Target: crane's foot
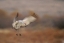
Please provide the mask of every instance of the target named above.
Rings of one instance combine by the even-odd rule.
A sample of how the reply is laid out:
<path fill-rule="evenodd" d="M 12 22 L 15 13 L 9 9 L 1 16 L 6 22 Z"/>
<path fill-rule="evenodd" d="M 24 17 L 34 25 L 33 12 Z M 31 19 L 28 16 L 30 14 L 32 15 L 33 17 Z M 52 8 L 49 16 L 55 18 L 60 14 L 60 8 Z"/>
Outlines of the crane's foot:
<path fill-rule="evenodd" d="M 18 36 L 18 34 L 15 35 Z"/>
<path fill-rule="evenodd" d="M 21 34 L 18 35 L 21 36 Z"/>
<path fill-rule="evenodd" d="M 23 36 L 20 34 L 16 34 L 16 36 Z"/>

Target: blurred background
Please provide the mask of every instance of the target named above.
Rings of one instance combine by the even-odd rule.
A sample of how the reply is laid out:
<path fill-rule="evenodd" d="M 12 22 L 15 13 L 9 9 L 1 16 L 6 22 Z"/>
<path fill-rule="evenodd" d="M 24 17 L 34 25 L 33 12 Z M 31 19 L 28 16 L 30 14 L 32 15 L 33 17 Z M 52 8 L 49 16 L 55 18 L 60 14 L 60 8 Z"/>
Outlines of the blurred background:
<path fill-rule="evenodd" d="M 64 34 L 63 36 L 64 30 L 64 0 L 0 0 L 0 41 L 1 39 L 0 43 L 22 43 L 20 42 L 27 43 L 64 43 Z M 21 19 L 25 18 L 26 17 L 30 15 L 28 14 L 33 14 L 33 12 L 37 14 L 36 15 L 40 16 L 39 17 L 39 19 L 33 23 L 32 23 L 28 26 L 20 29 L 20 33 L 22 34 L 21 38 L 19 35 L 18 38 L 15 34 L 18 32 L 16 31 L 12 28 L 12 24 L 13 20 L 17 13 L 18 11 L 19 15 L 18 20 Z M 9 40 L 10 39 L 12 40 Z"/>

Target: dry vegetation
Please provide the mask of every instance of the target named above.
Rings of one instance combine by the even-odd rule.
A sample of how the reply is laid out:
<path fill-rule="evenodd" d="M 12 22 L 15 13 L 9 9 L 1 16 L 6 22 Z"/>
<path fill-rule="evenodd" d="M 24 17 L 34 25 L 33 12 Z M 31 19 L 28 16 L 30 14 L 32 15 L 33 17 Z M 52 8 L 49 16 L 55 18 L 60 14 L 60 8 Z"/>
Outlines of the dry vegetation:
<path fill-rule="evenodd" d="M 3 10 L 0 10 L 0 43 L 64 43 L 64 22 L 63 18 L 64 20 L 64 15 L 60 16 L 54 15 L 56 16 L 46 14 L 41 18 L 43 19 L 41 19 L 37 22 L 35 22 L 31 24 L 30 25 L 30 26 L 25 27 L 27 28 L 20 28 L 22 29 L 18 32 L 22 34 L 22 36 L 16 36 L 17 31 L 15 31 L 15 30 L 11 28 L 11 26 L 13 19 L 15 16 L 17 12 L 16 11 L 12 13 L 11 14 L 10 16 L 6 14 L 9 14 Z M 24 16 L 20 14 L 19 18 L 17 19 L 23 19 L 24 17 Z"/>
<path fill-rule="evenodd" d="M 22 30 L 18 32 L 22 34 L 22 36 L 16 36 L 17 31 L 11 29 L 3 30 L 0 31 L 0 43 L 64 43 L 64 30 L 57 30 L 52 28 L 48 28 L 35 30 L 26 30 L 25 28 L 25 31 L 23 27 L 23 30 Z"/>

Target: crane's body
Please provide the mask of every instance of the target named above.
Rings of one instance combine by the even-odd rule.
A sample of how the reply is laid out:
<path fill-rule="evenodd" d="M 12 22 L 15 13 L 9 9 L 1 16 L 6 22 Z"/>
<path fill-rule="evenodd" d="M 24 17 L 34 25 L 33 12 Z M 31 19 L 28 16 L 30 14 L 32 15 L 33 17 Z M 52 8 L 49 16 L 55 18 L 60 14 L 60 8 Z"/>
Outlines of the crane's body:
<path fill-rule="evenodd" d="M 16 16 L 14 19 L 12 24 L 13 28 L 17 30 L 21 28 L 22 27 L 24 27 L 28 25 L 32 22 L 36 21 L 38 17 L 34 12 L 32 15 L 31 15 L 27 17 L 26 17 L 22 20 L 17 20 L 18 14 L 18 12 Z"/>
<path fill-rule="evenodd" d="M 31 15 L 27 17 L 22 20 L 17 20 L 18 14 L 17 12 L 17 14 L 13 21 L 12 25 L 15 30 L 19 30 L 21 27 L 25 27 L 31 23 L 32 22 L 36 21 L 38 18 L 38 16 L 34 13 Z M 17 34 L 16 34 L 17 36 L 19 35 Z M 22 35 L 20 34 L 19 34 L 20 36 Z"/>
<path fill-rule="evenodd" d="M 35 17 L 31 16 L 27 17 L 22 20 L 19 20 L 15 21 L 12 25 L 15 29 L 19 29 L 20 27 L 24 27 L 30 24 L 30 23 L 35 21 L 37 19 Z"/>

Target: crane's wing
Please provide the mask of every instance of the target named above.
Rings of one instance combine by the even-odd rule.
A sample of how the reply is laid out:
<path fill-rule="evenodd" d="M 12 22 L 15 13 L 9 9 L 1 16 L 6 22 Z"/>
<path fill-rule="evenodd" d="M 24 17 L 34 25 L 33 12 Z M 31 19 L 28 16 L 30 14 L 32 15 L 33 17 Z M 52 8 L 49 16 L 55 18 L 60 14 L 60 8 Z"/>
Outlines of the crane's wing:
<path fill-rule="evenodd" d="M 17 19 L 19 14 L 17 12 L 17 14 L 13 20 L 14 23 Z"/>
<path fill-rule="evenodd" d="M 39 18 L 37 14 L 35 13 L 33 12 L 35 11 L 30 10 L 29 13 L 29 15 L 35 17 L 38 21 Z"/>
<path fill-rule="evenodd" d="M 27 24 L 26 25 L 30 24 L 30 23 L 35 21 L 39 18 L 38 17 L 34 12 L 33 14 L 23 19 L 23 22 Z"/>

